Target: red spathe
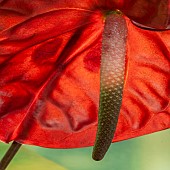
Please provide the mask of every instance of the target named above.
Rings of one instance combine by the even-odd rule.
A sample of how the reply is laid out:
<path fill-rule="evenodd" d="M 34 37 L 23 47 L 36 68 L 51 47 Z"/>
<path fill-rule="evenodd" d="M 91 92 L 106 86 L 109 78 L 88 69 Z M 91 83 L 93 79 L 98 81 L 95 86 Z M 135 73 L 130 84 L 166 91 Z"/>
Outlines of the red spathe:
<path fill-rule="evenodd" d="M 81 147 L 93 145 L 96 135 L 99 95 L 100 61 L 102 34 L 104 22 L 103 14 L 99 7 L 107 8 L 107 4 L 94 1 L 78 2 L 62 1 L 50 2 L 38 0 L 31 2 L 20 0 L 2 1 L 0 5 L 0 90 L 0 140 L 7 142 L 14 140 L 23 143 L 36 145 L 45 147 L 62 148 Z M 119 141 L 170 128 L 170 88 L 170 31 L 159 32 L 153 31 L 143 30 L 135 26 L 126 18 L 128 33 L 126 64 L 126 74 L 122 106 L 114 141 Z"/>

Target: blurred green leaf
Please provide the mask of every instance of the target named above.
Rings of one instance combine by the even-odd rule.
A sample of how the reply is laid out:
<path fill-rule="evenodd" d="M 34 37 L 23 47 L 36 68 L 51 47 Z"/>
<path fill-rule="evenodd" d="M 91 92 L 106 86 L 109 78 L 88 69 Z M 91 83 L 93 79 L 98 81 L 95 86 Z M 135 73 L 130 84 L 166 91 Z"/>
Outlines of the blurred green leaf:
<path fill-rule="evenodd" d="M 63 167 L 58 165 L 55 163 L 39 155 L 33 151 L 31 150 L 26 149 L 23 145 L 20 150 L 19 150 L 17 154 L 11 162 L 7 169 L 8 170 L 31 170 L 29 169 L 36 170 L 65 170 L 67 169 Z M 10 145 L 5 144 L 1 143 L 0 144 L 0 158 L 2 158 L 5 153 Z"/>
<path fill-rule="evenodd" d="M 98 162 L 93 161 L 91 157 L 92 147 L 88 148 L 74 149 L 48 149 L 44 148 L 27 146 L 27 148 L 35 150 L 39 154 L 50 160 L 62 165 L 70 170 L 105 170 L 106 168 L 110 170 L 149 170 L 169 170 L 170 164 L 169 160 L 170 156 L 169 157 L 170 149 L 170 130 L 166 130 L 161 132 L 155 133 L 137 138 L 117 143 L 113 143 L 106 156 L 102 161 Z"/>

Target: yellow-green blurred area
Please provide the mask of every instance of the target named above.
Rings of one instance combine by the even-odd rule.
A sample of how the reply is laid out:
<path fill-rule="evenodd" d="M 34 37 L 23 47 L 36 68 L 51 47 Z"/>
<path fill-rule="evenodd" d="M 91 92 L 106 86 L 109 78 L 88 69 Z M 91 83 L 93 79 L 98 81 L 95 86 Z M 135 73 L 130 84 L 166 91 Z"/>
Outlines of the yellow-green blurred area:
<path fill-rule="evenodd" d="M 122 170 L 170 170 L 170 130 L 167 130 L 149 135 L 148 135 L 137 138 L 112 144 L 106 156 L 102 161 L 98 162 L 93 161 L 91 157 L 92 147 L 87 148 L 75 149 L 49 149 L 38 147 L 25 145 L 20 149 L 18 153 L 12 161 L 7 170 L 69 170 Z M 9 145 L 7 144 L 0 143 L 0 159 L 3 156 Z"/>

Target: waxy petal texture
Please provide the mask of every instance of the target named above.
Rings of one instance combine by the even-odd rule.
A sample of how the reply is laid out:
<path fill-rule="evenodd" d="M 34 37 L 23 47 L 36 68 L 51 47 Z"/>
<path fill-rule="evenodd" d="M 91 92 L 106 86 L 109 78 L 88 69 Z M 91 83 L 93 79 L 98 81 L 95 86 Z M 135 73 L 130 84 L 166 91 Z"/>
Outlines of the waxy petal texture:
<path fill-rule="evenodd" d="M 96 1 L 77 2 L 63 1 L 43 1 L 37 0 L 31 2 L 20 0 L 2 1 L 0 4 L 0 98 L 0 140 L 7 142 L 14 140 L 23 143 L 47 147 L 61 148 L 89 146 L 93 145 L 96 137 L 97 118 L 99 102 L 99 88 L 101 45 L 104 22 L 103 14 L 100 9 L 105 9 L 108 5 L 104 3 L 99 3 Z M 160 32 L 153 32 L 140 29 L 135 26 L 126 18 L 128 33 L 126 64 L 126 74 L 122 106 L 114 141 L 119 141 L 169 128 L 170 128 L 170 106 L 169 102 L 170 94 L 170 44 L 169 40 L 170 36 L 170 31 Z"/>
<path fill-rule="evenodd" d="M 121 7 L 120 7 L 123 12 L 123 13 L 136 22 L 136 24 L 142 27 L 154 29 L 170 29 L 170 0 L 129 0 L 125 1 L 122 1 Z"/>

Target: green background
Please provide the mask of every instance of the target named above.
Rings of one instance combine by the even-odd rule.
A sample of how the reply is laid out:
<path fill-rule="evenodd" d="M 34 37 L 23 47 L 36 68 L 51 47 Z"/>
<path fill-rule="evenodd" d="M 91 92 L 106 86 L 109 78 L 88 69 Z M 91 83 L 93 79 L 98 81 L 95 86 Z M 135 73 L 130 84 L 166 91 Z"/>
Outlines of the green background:
<path fill-rule="evenodd" d="M 99 162 L 93 161 L 91 157 L 92 147 L 77 149 L 49 149 L 27 145 L 23 145 L 7 169 L 8 170 L 70 170 L 106 170 L 104 169 L 113 170 L 170 170 L 170 130 L 164 130 L 166 131 L 158 132 L 153 134 L 140 137 L 112 144 L 107 154 L 103 160 Z M 11 145 L 0 143 L 0 157 L 1 159 L 7 149 Z"/>

